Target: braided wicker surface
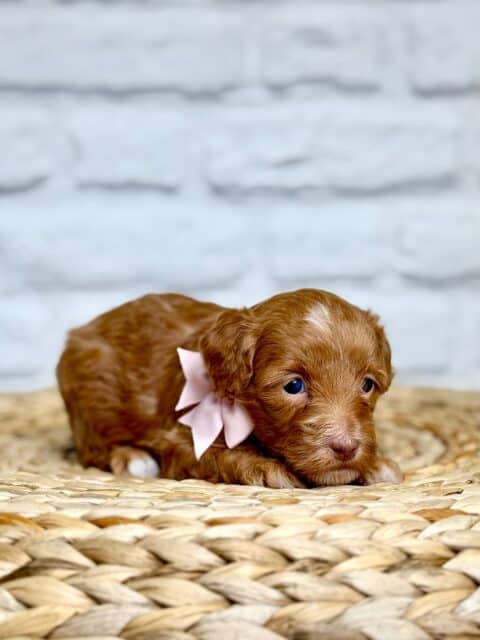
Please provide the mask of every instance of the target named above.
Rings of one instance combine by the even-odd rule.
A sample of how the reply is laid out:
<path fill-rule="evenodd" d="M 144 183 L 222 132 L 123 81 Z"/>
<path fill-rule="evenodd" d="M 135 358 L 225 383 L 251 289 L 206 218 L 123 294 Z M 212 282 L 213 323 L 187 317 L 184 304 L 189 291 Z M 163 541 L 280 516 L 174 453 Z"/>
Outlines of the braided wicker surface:
<path fill-rule="evenodd" d="M 275 490 L 184 481 L 120 479 L 97 471 L 80 469 L 69 447 L 70 439 L 59 397 L 52 391 L 16 396 L 0 396 L 0 638 L 171 640 L 271 640 L 289 637 L 296 640 L 417 640 L 480 637 L 480 394 L 394 389 L 378 410 L 381 447 L 410 471 L 405 482 L 396 486 L 342 487 L 307 490 Z"/>

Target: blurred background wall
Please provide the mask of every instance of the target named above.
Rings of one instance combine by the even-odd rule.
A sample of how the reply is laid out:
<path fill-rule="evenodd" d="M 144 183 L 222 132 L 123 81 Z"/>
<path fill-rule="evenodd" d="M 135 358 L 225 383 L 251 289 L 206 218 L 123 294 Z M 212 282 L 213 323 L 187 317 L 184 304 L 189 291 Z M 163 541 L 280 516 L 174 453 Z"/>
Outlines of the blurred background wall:
<path fill-rule="evenodd" d="M 53 370 L 66 330 L 117 304 L 145 292 L 175 290 L 230 305 L 250 304 L 281 290 L 305 286 L 331 289 L 382 314 L 391 338 L 400 382 L 480 388 L 480 3 L 476 0 L 416 0 L 208 1 L 55 2 L 11 0 L 0 4 L 0 390 L 28 389 L 53 383 Z"/>

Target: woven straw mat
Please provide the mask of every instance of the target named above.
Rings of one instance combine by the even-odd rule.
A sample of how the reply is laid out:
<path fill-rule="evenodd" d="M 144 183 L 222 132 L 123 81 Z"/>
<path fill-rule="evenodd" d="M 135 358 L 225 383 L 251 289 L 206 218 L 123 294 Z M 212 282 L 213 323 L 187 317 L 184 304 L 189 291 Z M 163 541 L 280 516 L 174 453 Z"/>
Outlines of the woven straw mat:
<path fill-rule="evenodd" d="M 275 490 L 257 487 L 214 485 L 201 481 L 146 480 L 119 478 L 93 469 L 83 470 L 76 462 L 61 401 L 56 391 L 0 396 L 0 638 L 171 640 L 273 640 L 281 638 L 331 640 L 417 640 L 480 637 L 480 394 L 397 388 L 378 406 L 377 421 L 381 447 L 409 472 L 401 485 L 348 486 L 302 490 Z"/>

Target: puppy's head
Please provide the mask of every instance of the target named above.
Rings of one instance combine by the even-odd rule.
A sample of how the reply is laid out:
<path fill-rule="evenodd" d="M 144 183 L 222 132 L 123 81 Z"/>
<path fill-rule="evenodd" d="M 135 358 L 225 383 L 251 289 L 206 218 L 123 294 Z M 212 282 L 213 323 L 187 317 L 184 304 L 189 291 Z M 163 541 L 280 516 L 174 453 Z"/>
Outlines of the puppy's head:
<path fill-rule="evenodd" d="M 376 446 L 373 412 L 378 397 L 389 388 L 392 378 L 391 354 L 388 342 L 376 316 L 352 305 L 335 295 L 318 290 L 301 290 L 276 296 L 249 309 L 223 311 L 209 333 L 202 339 L 201 346 L 216 392 L 221 396 L 241 402 L 249 412 L 255 425 L 254 435 L 270 453 L 283 460 L 298 475 L 311 485 L 346 483 L 352 481 L 368 472 L 376 462 Z"/>

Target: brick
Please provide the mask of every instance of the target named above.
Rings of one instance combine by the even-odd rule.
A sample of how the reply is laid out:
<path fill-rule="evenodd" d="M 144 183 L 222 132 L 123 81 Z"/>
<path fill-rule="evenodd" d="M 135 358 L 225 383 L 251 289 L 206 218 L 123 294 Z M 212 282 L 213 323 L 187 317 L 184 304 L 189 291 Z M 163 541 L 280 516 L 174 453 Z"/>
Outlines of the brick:
<path fill-rule="evenodd" d="M 371 90 L 380 88 L 385 67 L 386 51 L 385 25 L 376 17 L 374 12 L 350 8 L 346 8 L 311 7 L 308 11 L 299 11 L 297 7 L 277 10 L 274 18 L 266 20 L 262 27 L 262 39 L 260 49 L 260 60 L 262 80 L 268 85 L 277 89 L 291 88 L 300 85 L 320 85 L 349 90 Z"/>
<path fill-rule="evenodd" d="M 427 291 L 406 291 L 403 295 L 399 293 L 392 295 L 386 296 L 376 304 L 376 308 L 382 317 L 392 343 L 394 365 L 398 370 L 401 378 L 411 372 L 433 372 L 446 370 L 450 364 L 451 350 L 451 311 L 446 294 Z"/>
<path fill-rule="evenodd" d="M 243 273 L 249 263 L 247 235 L 252 242 L 252 235 L 245 220 L 230 210 L 194 200 L 175 203 L 168 197 L 159 197 L 152 194 L 101 194 L 90 192 L 79 195 L 55 196 L 48 194 L 41 198 L 4 201 L 0 224 L 0 236 L 6 244 L 0 252 L 0 271 L 20 273 L 27 285 L 42 290 L 113 290 L 137 286 L 144 290 L 173 290 L 188 291 L 198 287 L 216 287 L 227 284 Z"/>
<path fill-rule="evenodd" d="M 47 307 L 35 296 L 30 292 L 23 295 L 6 296 L 0 297 L 0 325 L 1 347 L 0 370 L 0 380 L 3 388 L 3 380 L 12 377 L 26 377 L 38 374 L 44 365 L 43 361 L 45 336 L 48 336 L 50 328 L 50 317 Z"/>
<path fill-rule="evenodd" d="M 380 290 L 376 288 L 355 290 L 348 285 L 337 285 L 335 292 L 362 308 L 369 308 L 380 315 L 392 347 L 393 363 L 398 373 L 398 381 L 405 382 L 412 379 L 413 374 L 431 374 L 442 373 L 448 369 L 452 353 L 452 339 L 451 328 L 453 319 L 448 297 L 445 293 L 416 289 Z"/>
<path fill-rule="evenodd" d="M 286 194 L 299 191 L 332 191 L 339 194 L 354 195 L 371 194 L 406 189 L 448 188 L 455 181 L 458 171 L 458 157 L 459 133 L 454 122 L 440 120 L 431 122 L 431 114 L 385 113 L 385 109 L 367 109 L 363 111 L 322 115 L 298 110 L 293 118 L 290 108 L 268 109 L 237 115 L 222 126 L 217 126 L 215 135 L 211 135 L 210 149 L 206 167 L 206 176 L 212 188 L 219 193 L 242 196 L 263 193 Z"/>
<path fill-rule="evenodd" d="M 244 82 L 244 55 L 243 42 L 237 28 L 227 17 L 219 15 L 217 10 L 203 8 L 179 11 L 149 7 L 119 6 L 113 11 L 108 7 L 84 3 L 74 6 L 3 8 L 0 29 L 0 85 L 23 89 L 92 91 L 142 91 L 165 90 L 196 94 L 222 91 L 239 86 Z"/>
<path fill-rule="evenodd" d="M 67 126 L 76 144 L 78 158 L 74 171 L 76 181 L 80 186 L 89 187 L 124 188 L 154 188 L 168 191 L 177 189 L 181 185 L 188 162 L 188 120 L 174 113 L 169 113 L 164 110 L 143 107 L 137 104 L 123 106 L 117 105 L 79 108 L 67 118 Z M 195 132 L 190 132 L 192 138 Z"/>
<path fill-rule="evenodd" d="M 417 203 L 408 211 L 403 211 L 399 228 L 397 263 L 399 271 L 410 278 L 438 282 L 442 282 L 454 279 L 480 277 L 480 212 L 476 204 L 458 200 L 456 201 L 435 206 L 431 204 L 426 211 Z"/>
<path fill-rule="evenodd" d="M 2 358 L 0 362 L 0 391 L 27 390 L 40 387 L 49 387 L 55 385 L 55 368 L 69 330 L 87 322 L 104 312 L 143 294 L 141 287 L 116 291 L 96 291 L 82 292 L 54 291 L 42 292 L 41 302 L 31 289 L 22 294 L 0 298 L 0 335 L 6 339 L 2 346 Z"/>
<path fill-rule="evenodd" d="M 469 133 L 465 148 L 465 153 L 468 165 L 473 168 L 474 180 L 477 187 L 480 186 L 480 157 L 478 150 L 480 147 L 480 128 L 476 128 L 478 129 L 472 133 Z M 478 118 L 478 110 L 477 105 L 473 105 L 474 113 L 474 117 Z M 480 119 L 479 121 L 478 120 L 480 126 Z"/>
<path fill-rule="evenodd" d="M 450 93 L 480 90 L 480 42 L 478 36 L 478 26 L 480 22 L 480 8 L 477 3 L 470 3 L 462 8 L 434 6 L 418 8 L 414 13 L 410 25 L 410 58 L 409 62 L 411 83 L 416 90 L 427 93 Z"/>
<path fill-rule="evenodd" d="M 480 278 L 468 285 L 450 292 L 450 304 L 453 309 L 454 317 L 454 344 L 451 370 L 456 377 L 455 387 L 461 385 L 459 381 L 463 378 L 463 385 L 467 388 L 480 387 L 480 342 L 479 338 L 480 330 Z M 479 383 L 474 384 L 476 374 Z"/>
<path fill-rule="evenodd" d="M 251 306 L 269 298 L 278 292 L 262 261 L 262 257 L 256 251 L 256 259 L 252 260 L 249 268 L 244 277 L 221 288 L 216 288 L 196 289 L 195 296 L 201 299 L 210 301 L 228 307 L 237 307 Z"/>
<path fill-rule="evenodd" d="M 0 193 L 26 190 L 38 186 L 47 180 L 54 169 L 56 156 L 59 145 L 59 135 L 49 123 L 47 115 L 35 107 L 29 108 L 16 105 L 0 107 Z"/>
<path fill-rule="evenodd" d="M 331 278 L 358 279 L 371 278 L 385 270 L 389 262 L 392 243 L 392 226 L 388 216 L 381 211 L 365 205 L 356 206 L 354 212 L 350 207 L 330 206 L 326 205 L 323 213 L 313 208 L 302 210 L 298 206 L 271 214 L 265 241 L 267 249 L 267 262 L 271 269 L 272 274 L 282 286 L 294 284 L 299 285 L 316 282 L 317 287 L 322 278 Z"/>

